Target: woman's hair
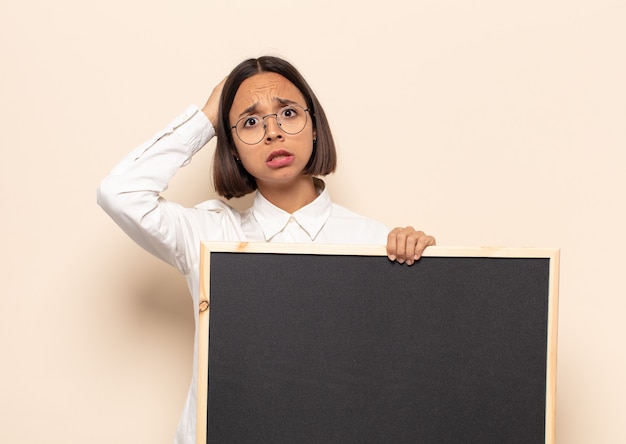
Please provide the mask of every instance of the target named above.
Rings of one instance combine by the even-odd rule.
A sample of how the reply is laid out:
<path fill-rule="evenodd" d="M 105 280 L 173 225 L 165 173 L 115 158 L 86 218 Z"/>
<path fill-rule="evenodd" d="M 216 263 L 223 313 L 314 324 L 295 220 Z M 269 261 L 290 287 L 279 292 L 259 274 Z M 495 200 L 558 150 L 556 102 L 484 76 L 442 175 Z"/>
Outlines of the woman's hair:
<path fill-rule="evenodd" d="M 336 167 L 336 151 L 332 135 L 323 109 L 311 88 L 294 66 L 282 59 L 270 56 L 265 56 L 257 59 L 249 59 L 236 66 L 227 78 L 221 94 L 218 121 L 216 127 L 217 143 L 213 163 L 213 178 L 216 191 L 225 198 L 240 197 L 250 193 L 257 189 L 256 179 L 246 171 L 242 164 L 236 157 L 237 150 L 234 143 L 229 116 L 234 99 L 238 89 L 245 80 L 257 74 L 265 72 L 272 72 L 281 75 L 293 84 L 304 96 L 316 137 L 312 153 L 303 173 L 314 176 L 322 176 L 332 173 Z"/>

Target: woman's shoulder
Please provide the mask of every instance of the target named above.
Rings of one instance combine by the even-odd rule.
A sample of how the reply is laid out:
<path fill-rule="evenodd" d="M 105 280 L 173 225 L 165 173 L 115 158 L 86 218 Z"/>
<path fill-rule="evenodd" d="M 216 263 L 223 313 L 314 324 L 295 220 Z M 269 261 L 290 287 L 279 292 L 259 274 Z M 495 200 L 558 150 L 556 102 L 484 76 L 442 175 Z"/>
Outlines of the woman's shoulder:
<path fill-rule="evenodd" d="M 238 212 L 236 209 L 227 203 L 220 199 L 211 199 L 204 201 L 195 205 L 194 209 L 205 211 L 219 211 Z"/>
<path fill-rule="evenodd" d="M 365 228 L 369 231 L 384 233 L 386 235 L 389 230 L 387 226 L 381 222 L 371 217 L 365 216 L 336 203 L 332 203 L 332 210 L 330 218 L 339 223 L 344 223 L 355 228 L 358 227 Z"/>
<path fill-rule="evenodd" d="M 332 215 L 335 217 L 357 220 L 383 225 L 382 223 L 374 219 L 356 212 L 342 205 L 332 202 Z"/>
<path fill-rule="evenodd" d="M 218 198 L 210 199 L 197 204 L 193 207 L 192 211 L 204 217 L 214 218 L 215 216 L 228 219 L 234 223 L 240 224 L 249 218 L 252 212 L 252 207 L 243 205 L 234 206 L 223 200 Z"/>

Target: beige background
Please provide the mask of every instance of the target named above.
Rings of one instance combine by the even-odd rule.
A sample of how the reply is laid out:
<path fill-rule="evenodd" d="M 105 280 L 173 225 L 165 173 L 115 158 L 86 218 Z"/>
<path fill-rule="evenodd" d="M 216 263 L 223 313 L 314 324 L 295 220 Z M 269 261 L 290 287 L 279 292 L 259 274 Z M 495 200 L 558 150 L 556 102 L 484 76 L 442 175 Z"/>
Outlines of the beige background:
<path fill-rule="evenodd" d="M 321 0 L 312 1 L 156 1 L 0 0 L 0 108 L 2 265 L 0 284 L 0 443 L 170 443 L 191 375 L 192 307 L 182 277 L 131 243 L 94 203 L 97 184 L 120 158 L 191 103 L 203 104 L 213 87 L 240 59 L 269 53 L 286 57 L 303 71 L 324 104 L 340 147 L 340 169 L 329 181 L 335 201 L 392 225 L 414 224 L 435 235 L 443 246 L 561 247 L 562 251 L 557 413 L 557 441 L 561 444 L 626 442 L 626 392 L 624 248 L 626 243 L 624 210 L 626 129 L 626 0 L 436 1 L 393 0 L 384 2 Z M 167 197 L 189 205 L 212 196 L 208 174 L 212 143 L 174 179 Z"/>

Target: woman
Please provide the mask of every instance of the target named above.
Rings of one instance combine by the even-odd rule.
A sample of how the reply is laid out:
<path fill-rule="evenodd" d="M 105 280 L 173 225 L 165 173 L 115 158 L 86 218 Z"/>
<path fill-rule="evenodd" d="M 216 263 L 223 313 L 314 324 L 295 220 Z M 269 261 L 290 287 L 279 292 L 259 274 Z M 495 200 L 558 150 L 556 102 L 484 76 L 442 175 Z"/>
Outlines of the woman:
<path fill-rule="evenodd" d="M 383 224 L 356 214 L 331 202 L 323 181 L 317 177 L 332 173 L 336 166 L 336 154 L 333 140 L 323 109 L 309 86 L 296 69 L 286 61 L 275 57 L 262 57 L 241 62 L 214 90 L 203 108 L 190 107 L 161 132 L 129 154 L 101 183 L 98 193 L 98 202 L 132 239 L 148 251 L 178 268 L 186 277 L 196 307 L 199 296 L 199 247 L 201 241 L 293 242 L 386 244 L 389 259 L 410 265 L 420 257 L 426 247 L 435 244 L 434 238 L 410 227 L 388 230 Z M 165 200 L 159 195 L 167 188 L 168 180 L 200 150 L 215 134 L 218 138 L 213 165 L 215 188 L 226 199 L 243 196 L 257 190 L 252 207 L 242 213 L 220 200 L 210 200 L 189 209 Z M 176 443 L 195 443 L 197 343 L 194 347 L 194 372 L 188 398 L 179 424 Z"/>

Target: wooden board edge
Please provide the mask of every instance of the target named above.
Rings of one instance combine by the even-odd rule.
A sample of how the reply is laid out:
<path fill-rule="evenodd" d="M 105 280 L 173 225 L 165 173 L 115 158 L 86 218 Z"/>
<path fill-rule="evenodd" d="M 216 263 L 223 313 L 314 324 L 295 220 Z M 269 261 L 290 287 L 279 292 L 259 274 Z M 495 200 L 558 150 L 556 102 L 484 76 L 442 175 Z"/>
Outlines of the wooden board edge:
<path fill-rule="evenodd" d="M 208 397 L 208 364 L 209 332 L 210 296 L 210 282 L 209 277 L 206 273 L 200 272 L 200 288 L 198 312 L 198 350 L 204 352 L 198 353 L 197 384 L 197 400 L 196 423 L 196 444 L 207 444 L 207 419 Z M 200 270 L 210 270 L 210 250 L 207 245 L 201 244 L 200 255 Z"/>
<path fill-rule="evenodd" d="M 550 259 L 548 306 L 548 331 L 546 381 L 546 419 L 545 430 L 546 434 L 545 439 L 546 444 L 555 444 L 556 440 L 556 390 L 557 368 L 558 325 L 558 320 L 560 257 L 560 250 L 556 249 L 553 253 Z"/>
<path fill-rule="evenodd" d="M 202 242 L 202 246 L 213 252 L 233 252 L 283 254 L 315 254 L 323 255 L 327 254 L 369 256 L 386 256 L 386 247 L 381 245 L 343 244 L 321 244 L 309 243 L 305 244 L 291 243 L 235 242 Z M 423 257 L 486 257 L 553 258 L 558 252 L 558 248 L 508 247 L 455 247 L 431 246 L 424 251 Z"/>

